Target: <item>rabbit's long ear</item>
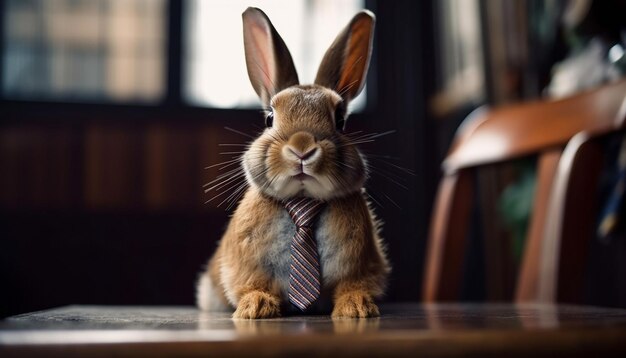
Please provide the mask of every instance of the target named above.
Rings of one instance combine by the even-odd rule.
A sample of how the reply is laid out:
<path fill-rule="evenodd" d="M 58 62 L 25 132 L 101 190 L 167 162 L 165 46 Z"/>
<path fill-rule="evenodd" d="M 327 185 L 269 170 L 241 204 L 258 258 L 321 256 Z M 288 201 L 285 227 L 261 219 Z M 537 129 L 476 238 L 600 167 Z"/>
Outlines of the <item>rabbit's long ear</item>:
<path fill-rule="evenodd" d="M 258 8 L 249 7 L 242 15 L 246 64 L 249 77 L 254 89 L 266 106 L 272 96 L 283 89 L 299 83 L 298 78 L 291 55 L 283 40 L 273 26 L 266 14 Z"/>
<path fill-rule="evenodd" d="M 375 15 L 366 9 L 356 15 L 337 37 L 324 56 L 315 80 L 316 84 L 333 89 L 342 96 L 344 100 L 349 101 L 358 95 L 364 86 L 371 55 L 375 21 Z"/>

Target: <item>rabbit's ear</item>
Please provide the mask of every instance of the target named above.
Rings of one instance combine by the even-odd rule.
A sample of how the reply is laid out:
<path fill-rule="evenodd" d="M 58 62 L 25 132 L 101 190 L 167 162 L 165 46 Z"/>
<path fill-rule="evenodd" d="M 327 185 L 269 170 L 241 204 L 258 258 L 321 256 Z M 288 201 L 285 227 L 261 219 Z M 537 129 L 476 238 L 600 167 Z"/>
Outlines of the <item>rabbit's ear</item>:
<path fill-rule="evenodd" d="M 316 84 L 333 89 L 342 96 L 344 100 L 349 101 L 357 96 L 363 89 L 371 55 L 375 21 L 375 15 L 366 9 L 356 15 L 337 37 L 326 53 L 323 58 L 315 80 Z"/>
<path fill-rule="evenodd" d="M 258 8 L 249 7 L 242 15 L 246 64 L 249 77 L 254 89 L 265 105 L 269 105 L 270 98 L 275 94 L 283 89 L 299 83 L 298 78 L 291 55 L 283 40 L 273 26 L 266 14 Z"/>

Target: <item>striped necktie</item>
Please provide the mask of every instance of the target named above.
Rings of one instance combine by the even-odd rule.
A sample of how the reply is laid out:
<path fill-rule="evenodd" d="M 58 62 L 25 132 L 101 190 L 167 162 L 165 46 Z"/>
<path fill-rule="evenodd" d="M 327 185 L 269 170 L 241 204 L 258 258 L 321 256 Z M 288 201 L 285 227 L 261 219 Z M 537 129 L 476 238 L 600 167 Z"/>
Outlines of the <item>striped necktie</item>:
<path fill-rule="evenodd" d="M 313 221 L 323 206 L 323 202 L 314 199 L 302 197 L 298 197 L 284 201 L 284 205 L 296 226 L 296 232 L 292 240 L 291 245 L 290 283 L 289 290 L 289 301 L 304 312 L 320 295 L 320 270 L 319 255 L 317 251 L 317 246 L 312 229 Z"/>

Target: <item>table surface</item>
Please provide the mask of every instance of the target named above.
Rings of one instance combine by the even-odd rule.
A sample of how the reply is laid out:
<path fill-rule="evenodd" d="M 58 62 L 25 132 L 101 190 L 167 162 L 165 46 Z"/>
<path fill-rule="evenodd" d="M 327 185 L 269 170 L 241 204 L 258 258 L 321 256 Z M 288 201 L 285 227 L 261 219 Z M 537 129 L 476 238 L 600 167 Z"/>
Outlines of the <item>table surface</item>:
<path fill-rule="evenodd" d="M 228 313 L 202 313 L 191 307 L 70 306 L 15 316 L 0 321 L 0 356 L 30 356 L 34 354 L 50 356 L 101 356 L 168 355 L 199 356 L 212 353 L 218 356 L 254 355 L 259 356 L 299 355 L 304 356 L 413 356 L 417 353 L 430 356 L 543 356 L 626 356 L 626 310 L 581 306 L 534 304 L 396 304 L 381 306 L 381 317 L 366 319 L 332 319 L 328 316 L 297 316 L 258 320 L 233 320 Z"/>

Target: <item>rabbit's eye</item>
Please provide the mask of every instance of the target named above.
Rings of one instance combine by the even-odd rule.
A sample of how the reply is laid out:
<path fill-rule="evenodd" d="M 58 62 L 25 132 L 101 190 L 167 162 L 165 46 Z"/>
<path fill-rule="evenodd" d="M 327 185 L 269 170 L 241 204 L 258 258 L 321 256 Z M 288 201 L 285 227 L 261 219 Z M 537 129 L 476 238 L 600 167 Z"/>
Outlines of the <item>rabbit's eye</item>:
<path fill-rule="evenodd" d="M 336 117 L 336 129 L 341 132 L 343 132 L 345 127 L 345 119 L 342 117 Z"/>
<path fill-rule="evenodd" d="M 341 132 L 343 132 L 345 128 L 345 124 L 346 110 L 345 106 L 342 104 L 338 105 L 335 111 L 335 119 L 336 129 Z"/>
<path fill-rule="evenodd" d="M 274 115 L 273 111 L 269 111 L 266 116 L 265 121 L 266 127 L 271 128 L 273 124 Z"/>

